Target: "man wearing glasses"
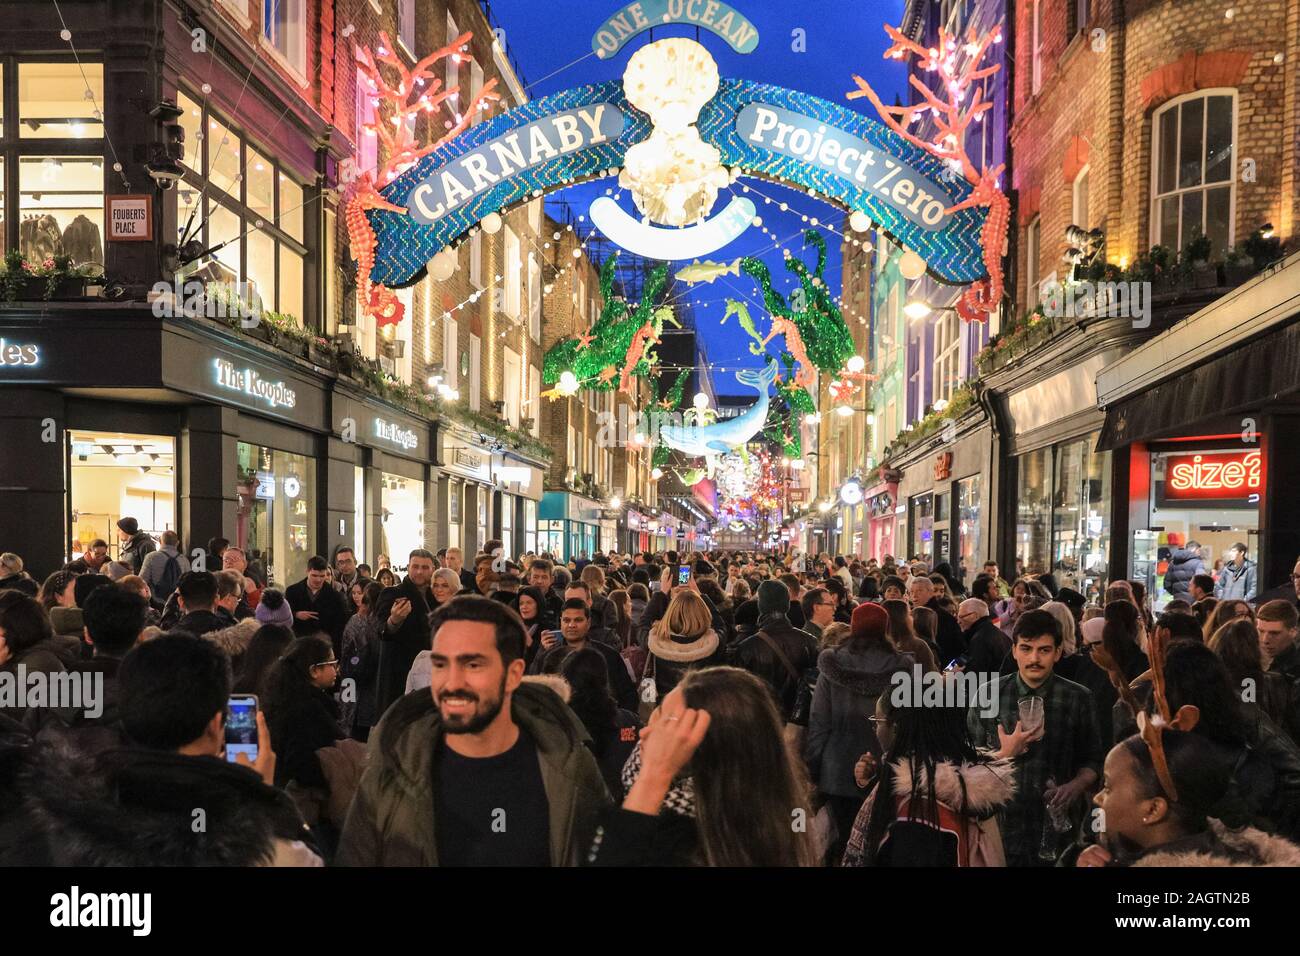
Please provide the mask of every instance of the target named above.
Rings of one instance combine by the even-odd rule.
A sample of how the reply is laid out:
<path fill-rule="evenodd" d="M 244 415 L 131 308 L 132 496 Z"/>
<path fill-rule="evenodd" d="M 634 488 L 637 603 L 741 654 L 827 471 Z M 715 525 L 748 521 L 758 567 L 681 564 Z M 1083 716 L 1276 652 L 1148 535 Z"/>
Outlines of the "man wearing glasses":
<path fill-rule="evenodd" d="M 821 642 L 824 630 L 834 619 L 837 601 L 826 588 L 816 587 L 808 590 L 800 599 L 805 622 L 802 629 Z"/>

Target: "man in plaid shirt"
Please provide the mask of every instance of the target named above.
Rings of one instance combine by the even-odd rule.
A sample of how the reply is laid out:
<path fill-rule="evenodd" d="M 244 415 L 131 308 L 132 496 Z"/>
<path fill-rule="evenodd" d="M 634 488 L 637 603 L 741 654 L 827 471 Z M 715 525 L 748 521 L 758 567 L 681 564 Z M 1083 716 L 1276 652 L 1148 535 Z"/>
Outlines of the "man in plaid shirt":
<path fill-rule="evenodd" d="M 977 705 L 969 711 L 969 724 L 976 747 L 998 749 L 1001 744 L 999 730 L 1015 755 L 1015 796 L 1002 810 L 1000 826 L 1008 866 L 1042 865 L 1038 853 L 1046 819 L 1046 801 L 1069 812 L 1075 810 L 1090 787 L 1098 780 L 1104 755 L 1090 690 L 1054 673 L 1054 667 L 1062 654 L 1062 633 L 1058 621 L 1047 611 L 1034 610 L 1023 613 L 1015 626 L 1012 651 L 1018 672 L 993 679 L 991 688 L 981 688 L 979 700 L 997 700 L 997 713 L 991 716 Z M 1020 726 L 1019 701 L 1030 696 L 1043 698 L 1043 726 L 1031 735 Z"/>

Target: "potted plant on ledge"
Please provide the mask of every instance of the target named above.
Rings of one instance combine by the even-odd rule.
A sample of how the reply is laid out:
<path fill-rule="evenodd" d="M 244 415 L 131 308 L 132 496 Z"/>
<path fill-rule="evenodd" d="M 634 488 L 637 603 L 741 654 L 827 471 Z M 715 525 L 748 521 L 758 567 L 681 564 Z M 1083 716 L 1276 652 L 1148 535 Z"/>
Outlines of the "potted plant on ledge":
<path fill-rule="evenodd" d="M 0 274 L 0 298 L 7 302 L 78 298 L 85 297 L 88 278 L 92 275 L 93 265 L 75 267 L 70 256 L 60 255 L 48 257 L 35 267 L 26 261 L 19 250 L 10 250 L 4 256 L 4 270 Z M 102 287 L 102 279 L 98 284 Z"/>

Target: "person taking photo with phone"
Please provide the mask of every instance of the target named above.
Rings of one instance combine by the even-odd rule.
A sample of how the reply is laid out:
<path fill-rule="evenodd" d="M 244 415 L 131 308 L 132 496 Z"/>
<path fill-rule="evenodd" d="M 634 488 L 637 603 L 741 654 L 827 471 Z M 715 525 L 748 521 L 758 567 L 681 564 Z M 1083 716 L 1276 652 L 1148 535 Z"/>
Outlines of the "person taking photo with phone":
<path fill-rule="evenodd" d="M 329 635 L 336 655 L 341 648 L 343 630 L 352 611 L 349 603 L 328 581 L 329 565 L 322 556 L 313 556 L 308 559 L 306 576 L 303 580 L 289 586 L 284 594 L 293 612 L 294 620 L 293 629 L 297 636 L 307 636 L 317 633 L 324 633 Z"/>
<path fill-rule="evenodd" d="M 430 613 L 438 604 L 430 588 L 434 572 L 434 559 L 431 552 L 423 548 L 412 550 L 408 557 L 407 576 L 397 585 L 385 588 L 380 596 L 374 612 L 380 622 L 380 659 L 375 713 L 380 716 L 405 693 L 407 677 L 417 656 L 430 648 Z"/>

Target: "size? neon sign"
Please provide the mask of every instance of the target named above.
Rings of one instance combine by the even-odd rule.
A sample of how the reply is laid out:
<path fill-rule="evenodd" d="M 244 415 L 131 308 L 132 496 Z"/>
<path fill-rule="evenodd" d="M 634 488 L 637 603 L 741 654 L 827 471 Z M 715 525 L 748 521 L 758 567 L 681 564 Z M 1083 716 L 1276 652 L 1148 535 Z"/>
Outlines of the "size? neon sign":
<path fill-rule="evenodd" d="M 1263 467 L 1261 451 L 1255 450 L 1247 452 L 1171 456 L 1167 461 L 1165 497 L 1172 500 L 1181 500 L 1243 498 L 1258 493 L 1262 487 Z"/>

